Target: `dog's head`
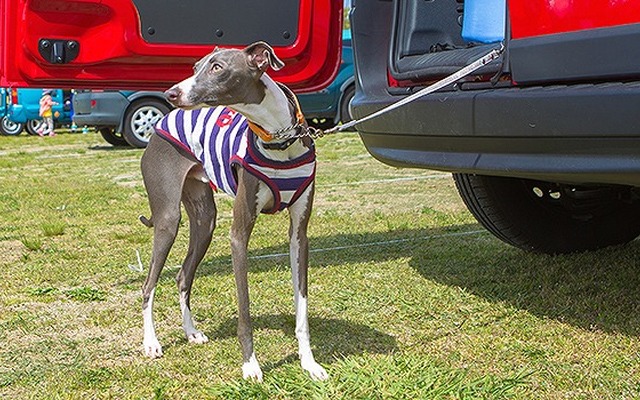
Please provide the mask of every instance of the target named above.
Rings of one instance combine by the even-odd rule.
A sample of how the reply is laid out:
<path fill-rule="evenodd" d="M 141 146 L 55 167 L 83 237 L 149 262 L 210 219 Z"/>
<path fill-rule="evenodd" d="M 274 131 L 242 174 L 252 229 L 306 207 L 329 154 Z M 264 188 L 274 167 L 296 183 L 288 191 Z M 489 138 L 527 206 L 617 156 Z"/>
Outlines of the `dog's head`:
<path fill-rule="evenodd" d="M 273 49 L 266 42 L 256 42 L 243 49 L 214 49 L 212 52 L 194 64 L 194 74 L 165 92 L 166 99 L 176 107 L 188 109 L 211 106 L 259 103 L 264 96 L 264 86 L 260 81 L 262 74 L 270 67 L 277 71 L 285 65 L 275 54 Z"/>

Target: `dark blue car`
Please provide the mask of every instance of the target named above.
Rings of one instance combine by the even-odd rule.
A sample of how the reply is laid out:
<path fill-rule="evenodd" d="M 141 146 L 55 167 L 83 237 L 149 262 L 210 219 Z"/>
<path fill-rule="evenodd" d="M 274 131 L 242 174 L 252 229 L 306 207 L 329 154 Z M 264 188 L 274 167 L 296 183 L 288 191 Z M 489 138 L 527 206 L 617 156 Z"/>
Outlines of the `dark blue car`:
<path fill-rule="evenodd" d="M 298 95 L 300 104 L 309 124 L 322 129 L 330 128 L 340 122 L 347 122 L 352 119 L 349 110 L 349 104 L 355 93 L 355 83 L 353 59 L 350 30 L 343 30 L 342 60 L 337 77 L 326 89 L 316 92 Z"/>
<path fill-rule="evenodd" d="M 155 123 L 165 114 L 171 110 L 171 105 L 165 100 L 162 92 L 148 91 L 116 90 L 81 90 L 73 97 L 74 119 L 78 126 L 94 126 L 106 141 L 115 146 L 131 146 L 141 148 L 145 148 L 154 129 Z"/>

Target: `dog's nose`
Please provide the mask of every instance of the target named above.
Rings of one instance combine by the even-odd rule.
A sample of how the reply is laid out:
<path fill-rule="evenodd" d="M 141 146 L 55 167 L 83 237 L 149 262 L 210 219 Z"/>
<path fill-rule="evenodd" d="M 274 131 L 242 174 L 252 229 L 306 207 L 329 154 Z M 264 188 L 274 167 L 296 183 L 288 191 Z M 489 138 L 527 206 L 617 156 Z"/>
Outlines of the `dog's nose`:
<path fill-rule="evenodd" d="M 172 103 L 176 102 L 179 98 L 181 93 L 180 89 L 176 87 L 172 87 L 164 92 L 164 95 L 167 100 Z"/>

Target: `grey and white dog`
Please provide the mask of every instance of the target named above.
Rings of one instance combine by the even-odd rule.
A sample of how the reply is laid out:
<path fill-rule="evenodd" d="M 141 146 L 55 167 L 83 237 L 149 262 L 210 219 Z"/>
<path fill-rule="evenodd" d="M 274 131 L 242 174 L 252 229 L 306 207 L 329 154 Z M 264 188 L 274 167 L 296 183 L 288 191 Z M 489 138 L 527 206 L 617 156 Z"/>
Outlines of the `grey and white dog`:
<path fill-rule="evenodd" d="M 177 277 L 184 332 L 189 342 L 202 343 L 209 341 L 207 337 L 195 328 L 190 309 L 190 293 L 196 269 L 203 258 L 211 241 L 216 219 L 216 209 L 208 176 L 202 163 L 179 147 L 157 135 L 153 135 L 142 157 L 141 168 L 152 214 L 152 218 L 141 217 L 141 221 L 154 229 L 153 248 L 149 272 L 143 287 L 144 349 L 146 354 L 153 358 L 162 356 L 162 348 L 156 336 L 152 313 L 154 291 L 161 271 L 177 233 L 181 216 L 180 203 L 184 204 L 189 220 L 190 231 L 188 252 Z M 273 81 L 265 72 L 270 67 L 277 70 L 285 65 L 265 42 L 257 42 L 243 49 L 216 49 L 195 64 L 194 74 L 165 92 L 166 99 L 180 109 L 188 110 L 197 108 L 225 106 L 240 113 L 254 126 L 259 126 L 265 133 L 298 128 L 296 124 L 296 103 L 291 101 L 291 92 Z M 254 351 L 247 276 L 248 272 L 248 241 L 258 214 L 273 207 L 279 199 L 265 182 L 241 166 L 234 166 L 234 173 L 237 186 L 233 208 L 233 220 L 230 234 L 233 269 L 237 288 L 238 314 L 238 337 L 241 345 L 243 360 L 242 370 L 244 379 L 262 380 L 262 372 Z M 307 298 L 307 281 L 309 248 L 307 230 L 313 202 L 314 187 L 313 180 L 287 208 L 290 216 L 290 254 L 296 318 L 296 336 L 298 340 L 301 365 L 313 379 L 322 380 L 329 378 L 325 369 L 315 361 L 310 344 Z M 315 149 L 310 138 L 270 142 L 256 137 L 251 139 L 254 149 L 260 156 L 278 163 L 295 159 Z"/>

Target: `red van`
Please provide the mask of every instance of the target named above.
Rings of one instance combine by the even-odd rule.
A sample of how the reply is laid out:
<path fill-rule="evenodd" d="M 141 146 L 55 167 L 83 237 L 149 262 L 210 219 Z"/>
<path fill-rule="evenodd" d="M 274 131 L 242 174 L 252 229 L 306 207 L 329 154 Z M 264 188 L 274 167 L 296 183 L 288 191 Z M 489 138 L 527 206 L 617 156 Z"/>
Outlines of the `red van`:
<path fill-rule="evenodd" d="M 350 6 L 357 89 L 350 108 L 354 117 L 361 117 L 402 98 L 454 72 L 496 47 L 506 46 L 501 57 L 465 79 L 395 111 L 357 126 L 368 151 L 380 161 L 397 166 L 437 169 L 452 172 L 462 198 L 480 223 L 502 240 L 524 249 L 549 253 L 573 252 L 628 242 L 640 234 L 640 45 L 640 2 L 635 0 L 428 0 L 354 0 Z M 164 0 L 0 0 L 0 86 L 31 85 L 44 87 L 163 89 L 189 75 L 193 62 L 216 46 L 243 46 L 257 39 L 269 41 L 288 66 L 273 77 L 301 92 L 317 90 L 330 82 L 339 66 L 342 2 L 334 0 L 246 0 L 234 2 L 199 0 L 186 3 Z"/>

